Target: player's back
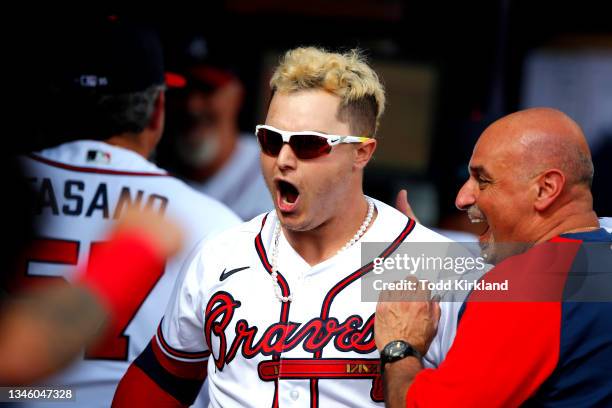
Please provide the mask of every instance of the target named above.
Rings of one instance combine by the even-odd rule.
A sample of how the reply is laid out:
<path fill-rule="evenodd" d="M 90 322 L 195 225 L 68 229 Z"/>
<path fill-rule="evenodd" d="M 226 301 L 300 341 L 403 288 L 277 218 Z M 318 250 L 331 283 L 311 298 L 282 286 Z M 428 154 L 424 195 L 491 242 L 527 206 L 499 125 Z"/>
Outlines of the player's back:
<path fill-rule="evenodd" d="M 129 205 L 149 206 L 175 220 L 183 227 L 186 235 L 185 246 L 180 253 L 168 261 L 164 270 L 159 271 L 160 278 L 137 309 L 125 316 L 120 316 L 117 328 L 98 346 L 85 350 L 83 359 L 60 374 L 43 382 L 47 385 L 61 384 L 75 388 L 79 406 L 110 406 L 115 387 L 130 363 L 142 350 L 153 335 L 165 308 L 182 263 L 199 241 L 238 223 L 238 218 L 224 205 L 195 191 L 134 152 L 97 141 L 74 141 L 24 157 L 24 171 L 35 193 L 35 210 L 37 221 L 37 238 L 28 258 L 29 262 L 20 278 L 25 285 L 40 280 L 42 276 L 71 279 L 76 265 L 84 265 L 103 244 L 107 230 Z"/>

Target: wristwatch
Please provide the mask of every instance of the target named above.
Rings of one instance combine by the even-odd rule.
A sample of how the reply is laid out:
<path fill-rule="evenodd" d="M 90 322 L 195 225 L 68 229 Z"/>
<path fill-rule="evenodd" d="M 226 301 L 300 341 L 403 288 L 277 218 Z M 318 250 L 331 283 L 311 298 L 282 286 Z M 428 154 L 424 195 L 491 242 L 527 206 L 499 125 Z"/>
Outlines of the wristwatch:
<path fill-rule="evenodd" d="M 422 360 L 423 357 L 413 346 L 406 342 L 401 340 L 396 340 L 388 343 L 383 349 L 380 354 L 381 363 L 380 370 L 381 368 L 381 373 L 384 372 L 384 368 L 385 364 L 394 362 L 410 356 L 414 356 L 420 360 Z"/>

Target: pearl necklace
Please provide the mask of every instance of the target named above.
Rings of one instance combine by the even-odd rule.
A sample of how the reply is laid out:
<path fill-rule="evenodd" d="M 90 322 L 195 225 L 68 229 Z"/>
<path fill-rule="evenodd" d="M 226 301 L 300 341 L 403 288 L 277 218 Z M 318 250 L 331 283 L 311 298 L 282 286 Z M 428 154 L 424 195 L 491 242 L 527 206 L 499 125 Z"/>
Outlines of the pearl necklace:
<path fill-rule="evenodd" d="M 293 301 L 293 295 L 283 296 L 280 286 L 278 284 L 278 276 L 277 265 L 279 242 L 281 227 L 280 222 L 277 220 L 275 227 L 273 244 L 270 261 L 272 271 L 270 275 L 272 279 L 276 297 L 279 301 L 285 303 Z M 335 255 L 337 255 L 355 244 L 363 235 L 371 222 L 374 212 L 374 203 L 370 198 L 366 197 L 368 204 L 368 211 L 365 219 L 359 229 L 351 239 L 351 240 L 344 245 Z"/>

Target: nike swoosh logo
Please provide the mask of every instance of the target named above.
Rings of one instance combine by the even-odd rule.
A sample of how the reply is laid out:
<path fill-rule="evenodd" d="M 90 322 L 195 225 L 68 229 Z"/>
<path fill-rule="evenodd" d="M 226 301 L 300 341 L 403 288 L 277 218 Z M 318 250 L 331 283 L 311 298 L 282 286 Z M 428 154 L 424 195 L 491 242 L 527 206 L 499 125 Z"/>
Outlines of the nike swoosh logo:
<path fill-rule="evenodd" d="M 220 277 L 219 280 L 222 281 L 226 279 L 233 274 L 243 270 L 251 268 L 249 267 L 251 266 L 247 266 L 245 267 L 241 267 L 230 270 L 226 272 L 226 269 L 222 272 Z"/>

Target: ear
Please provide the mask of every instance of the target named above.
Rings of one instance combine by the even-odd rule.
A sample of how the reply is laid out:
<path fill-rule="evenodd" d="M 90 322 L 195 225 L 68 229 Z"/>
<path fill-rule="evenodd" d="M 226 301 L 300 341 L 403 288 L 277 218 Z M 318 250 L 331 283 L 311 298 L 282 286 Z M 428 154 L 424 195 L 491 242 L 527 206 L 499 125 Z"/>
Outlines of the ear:
<path fill-rule="evenodd" d="M 355 150 L 355 156 L 354 167 L 357 169 L 361 169 L 365 168 L 368 163 L 371 159 L 376 149 L 377 145 L 377 139 L 371 138 L 364 142 L 358 144 Z"/>
<path fill-rule="evenodd" d="M 164 124 L 165 118 L 165 92 L 161 90 L 154 104 L 154 108 L 152 113 L 151 118 L 147 127 L 151 130 L 155 132 L 159 132 L 163 131 Z"/>
<path fill-rule="evenodd" d="M 539 175 L 535 181 L 537 190 L 534 206 L 537 211 L 544 211 L 550 207 L 561 193 L 564 187 L 566 180 L 563 172 L 557 169 L 549 169 Z"/>

